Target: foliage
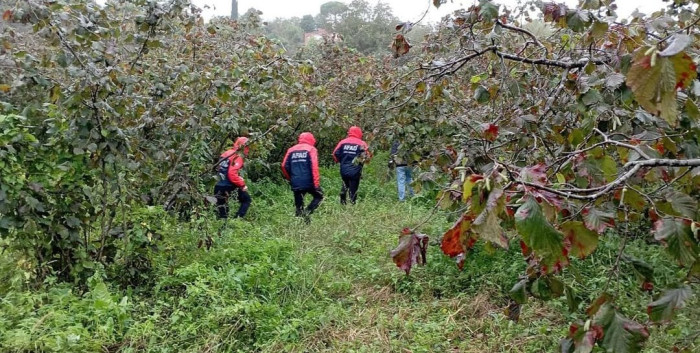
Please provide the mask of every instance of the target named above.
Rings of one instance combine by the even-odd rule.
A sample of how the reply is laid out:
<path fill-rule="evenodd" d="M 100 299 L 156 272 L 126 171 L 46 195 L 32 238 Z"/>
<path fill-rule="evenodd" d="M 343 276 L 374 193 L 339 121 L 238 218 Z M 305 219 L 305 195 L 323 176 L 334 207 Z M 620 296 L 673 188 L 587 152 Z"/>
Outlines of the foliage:
<path fill-rule="evenodd" d="M 525 267 L 518 248 L 492 253 L 481 242 L 476 244 L 461 275 L 448 257 L 441 257 L 437 246 L 427 247 L 428 263 L 407 276 L 386 257 L 387 250 L 396 242 L 397 223 L 423 221 L 432 206 L 429 200 L 414 199 L 405 203 L 396 202 L 397 190 L 386 183 L 386 154 L 380 154 L 365 170 L 357 206 L 343 207 L 331 196 L 318 211 L 309 226 L 293 218 L 293 198 L 288 188 L 273 181 L 250 182 L 249 187 L 254 202 L 247 221 L 229 220 L 225 227 L 209 213 L 200 221 L 182 222 L 159 207 L 132 210 L 140 222 L 159 225 L 161 251 L 146 253 L 152 264 L 149 284 L 125 288 L 110 279 L 109 271 L 122 265 L 112 264 L 89 279 L 83 289 L 50 276 L 36 289 L 20 254 L 8 250 L 0 255 L 0 351 L 163 352 L 239 351 L 252 352 L 403 351 L 430 352 L 457 350 L 465 352 L 529 352 L 556 351 L 560 338 L 566 335 L 568 310 L 565 298 L 557 298 L 545 303 L 534 301 L 521 309 L 521 323 L 515 325 L 502 313 L 509 300 L 502 292 Z M 698 345 L 693 324 L 700 316 L 697 296 L 692 296 L 671 323 L 650 327 L 650 337 L 644 349 L 649 352 L 665 352 L 673 347 L 695 351 Z M 588 301 L 605 284 L 605 272 L 600 270 L 613 264 L 621 239 L 614 235 L 602 245 L 597 257 L 580 260 L 578 280 L 567 278 L 566 284 L 576 288 L 576 296 Z M 628 243 L 628 252 L 655 267 L 655 278 L 661 287 L 672 281 L 677 271 L 664 253 L 653 250 L 641 240 Z M 629 294 L 618 310 L 626 315 L 650 300 L 648 294 L 637 290 L 638 282 L 623 276 L 613 284 Z M 338 168 L 321 168 L 323 188 L 331 195 L 341 188 Z M 442 217 L 429 220 L 423 227 L 424 233 L 435 234 L 448 224 Z M 215 239 L 209 250 L 195 246 L 207 233 Z"/>
<path fill-rule="evenodd" d="M 396 74 L 385 94 L 398 102 L 388 108 L 391 117 L 416 116 L 409 129 L 393 125 L 393 132 L 416 138 L 412 141 L 429 140 L 432 146 L 445 146 L 445 151 L 433 148 L 423 164 L 433 167 L 432 179 L 445 185 L 436 207 L 461 213 L 456 223 L 443 234 L 442 251 L 463 267 L 480 238 L 490 244 L 506 231 L 512 230 L 528 266 L 511 292 L 516 303 L 524 303 L 528 294 L 549 301 L 571 291 L 563 284 L 570 266 L 576 266 L 574 259 L 596 255 L 607 229 L 614 229 L 625 238 L 632 237 L 631 226 L 644 225 L 655 238 L 682 267 L 693 268 L 699 256 L 697 188 L 700 184 L 698 144 L 698 92 L 697 67 L 700 56 L 697 26 L 700 10 L 690 2 L 679 2 L 647 18 L 638 13 L 629 21 L 617 21 L 613 2 L 583 1 L 577 9 L 554 3 L 529 2 L 511 9 L 483 0 L 476 5 L 454 13 L 422 44 L 422 52 L 407 60 L 406 66 L 414 68 Z M 610 306 L 594 319 L 598 332 L 584 330 L 571 336 L 572 350 L 590 351 L 595 343 L 612 352 L 638 351 L 648 336 L 644 327 L 621 316 Z M 649 307 L 653 321 L 668 318 L 692 290 L 672 290 Z M 391 46 L 396 58 L 415 51 L 403 35 L 412 24 L 398 25 Z M 445 134 L 433 134 L 417 139 L 415 130 L 452 126 Z M 628 240 L 623 240 L 615 264 L 606 271 L 612 275 L 618 273 Z M 654 292 L 653 277 L 642 276 L 644 289 Z M 691 278 L 691 273 L 676 277 L 678 283 Z M 649 268 L 638 258 L 636 268 Z M 619 301 L 626 293 L 611 293 Z M 521 310 L 514 304 L 512 313 Z"/>

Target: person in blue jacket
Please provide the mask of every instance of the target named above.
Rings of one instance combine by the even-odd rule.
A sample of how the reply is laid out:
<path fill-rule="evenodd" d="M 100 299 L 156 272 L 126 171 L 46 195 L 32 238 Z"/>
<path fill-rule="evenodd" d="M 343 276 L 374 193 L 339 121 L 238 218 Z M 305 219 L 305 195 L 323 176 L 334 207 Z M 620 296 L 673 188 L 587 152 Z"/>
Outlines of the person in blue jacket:
<path fill-rule="evenodd" d="M 355 125 L 349 128 L 347 137 L 339 142 L 335 148 L 333 154 L 333 158 L 335 162 L 340 164 L 340 172 L 343 184 L 341 189 L 340 200 L 341 204 L 346 204 L 348 191 L 349 191 L 351 203 L 355 205 L 362 173 L 363 166 L 371 157 L 371 153 L 369 152 L 368 145 L 362 138 L 363 134 L 361 129 Z"/>

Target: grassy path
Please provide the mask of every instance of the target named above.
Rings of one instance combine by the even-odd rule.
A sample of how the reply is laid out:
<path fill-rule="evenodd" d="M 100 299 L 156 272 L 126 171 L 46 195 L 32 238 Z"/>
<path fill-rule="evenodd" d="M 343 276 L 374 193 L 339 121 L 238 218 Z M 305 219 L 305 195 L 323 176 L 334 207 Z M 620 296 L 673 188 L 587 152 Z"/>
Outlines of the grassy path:
<path fill-rule="evenodd" d="M 144 285 L 129 288 L 118 285 L 123 274 L 107 267 L 91 279 L 84 293 L 69 284 L 46 283 L 40 291 L 24 285 L 24 273 L 12 265 L 22 260 L 8 255 L 0 256 L 0 352 L 314 352 L 553 352 L 567 332 L 569 323 L 582 317 L 578 314 L 569 314 L 564 297 L 545 303 L 533 300 L 523 307 L 520 324 L 508 321 L 503 311 L 508 302 L 505 294 L 526 267 L 514 240 L 509 251 L 491 252 L 480 243 L 468 258 L 463 271 L 458 271 L 453 261 L 440 253 L 438 238 L 450 223 L 443 214 L 429 221 L 422 230 L 431 236 L 427 266 L 414 269 L 409 277 L 395 267 L 388 254 L 396 245 L 399 229 L 420 223 L 430 211 L 431 200 L 416 199 L 406 203 L 397 202 L 393 181 L 387 181 L 380 161 L 366 170 L 358 205 L 342 207 L 338 202 L 339 178 L 335 169 L 322 170 L 327 199 L 308 225 L 293 217 L 292 196 L 286 186 L 263 182 L 250 186 L 254 201 L 248 220 L 230 220 L 221 235 L 216 235 L 222 223 L 207 217 L 188 223 L 177 222 L 159 210 L 142 210 L 138 217 L 149 220 L 163 237 L 160 250 L 149 255 L 153 267 L 143 274 Z M 585 304 L 599 294 L 607 278 L 607 271 L 615 257 L 618 243 L 613 235 L 601 244 L 595 256 L 567 269 L 564 278 Z M 651 327 L 651 338 L 646 347 L 647 352 L 669 352 L 674 345 L 694 349 L 700 347 L 696 322 L 700 317 L 700 301 L 697 296 L 670 326 Z M 659 286 L 676 278 L 678 269 L 669 266 L 663 252 L 641 245 L 642 237 L 627 246 L 630 255 L 644 258 L 655 266 Z M 634 277 L 623 277 L 613 285 L 615 293 L 628 296 L 626 311 L 635 320 L 646 321 L 643 307 L 651 298 L 637 289 L 639 284 Z M 196 245 L 205 235 L 214 235 L 214 245 L 209 251 Z"/>

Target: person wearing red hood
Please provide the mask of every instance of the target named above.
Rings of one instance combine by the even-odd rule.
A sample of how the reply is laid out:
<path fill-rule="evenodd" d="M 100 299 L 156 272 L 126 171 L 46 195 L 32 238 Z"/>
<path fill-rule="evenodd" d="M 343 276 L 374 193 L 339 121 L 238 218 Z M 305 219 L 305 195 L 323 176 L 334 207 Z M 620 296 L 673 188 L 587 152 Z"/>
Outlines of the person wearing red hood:
<path fill-rule="evenodd" d="M 348 190 L 352 204 L 356 204 L 357 193 L 359 186 L 364 163 L 369 161 L 371 154 L 368 149 L 367 143 L 362 140 L 362 131 L 358 126 L 353 126 L 349 128 L 347 137 L 339 142 L 335 148 L 333 154 L 334 161 L 340 164 L 340 171 L 343 184 L 341 189 L 340 200 L 341 204 L 346 204 Z"/>
<path fill-rule="evenodd" d="M 229 212 L 228 199 L 232 192 L 236 191 L 240 206 L 234 218 L 240 218 L 244 217 L 252 201 L 247 188 L 245 181 L 239 174 L 244 164 L 244 157 L 248 156 L 249 149 L 246 145 L 249 139 L 245 137 L 239 137 L 235 142 L 232 148 L 224 152 L 221 156 L 220 162 L 217 169 L 220 179 L 215 186 L 214 192 L 217 202 L 218 218 L 227 218 Z"/>
<path fill-rule="evenodd" d="M 314 146 L 316 141 L 313 135 L 309 132 L 302 132 L 299 137 L 297 144 L 288 149 L 284 158 L 281 164 L 282 172 L 285 178 L 290 181 L 291 188 L 294 193 L 294 197 L 296 210 L 296 216 L 303 216 L 308 223 L 309 221 L 308 216 L 318 207 L 323 199 L 323 193 L 320 184 L 320 174 L 318 164 L 318 157 L 317 150 Z M 305 210 L 304 208 L 304 195 L 311 194 L 314 198 Z"/>

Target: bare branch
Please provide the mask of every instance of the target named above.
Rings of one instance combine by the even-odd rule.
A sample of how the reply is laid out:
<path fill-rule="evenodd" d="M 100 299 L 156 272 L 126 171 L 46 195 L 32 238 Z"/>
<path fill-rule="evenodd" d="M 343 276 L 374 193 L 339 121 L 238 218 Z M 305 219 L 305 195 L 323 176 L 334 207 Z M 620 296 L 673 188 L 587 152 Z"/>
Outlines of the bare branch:
<path fill-rule="evenodd" d="M 519 27 L 509 25 L 501 22 L 502 21 L 497 20 L 495 24 L 501 27 L 527 35 L 531 38 L 532 38 L 533 42 L 545 50 L 545 57 L 548 56 L 549 52 L 547 48 L 530 32 L 529 31 Z"/>

